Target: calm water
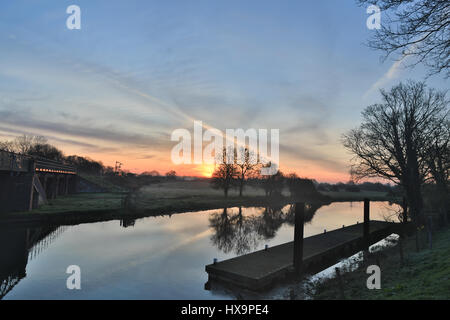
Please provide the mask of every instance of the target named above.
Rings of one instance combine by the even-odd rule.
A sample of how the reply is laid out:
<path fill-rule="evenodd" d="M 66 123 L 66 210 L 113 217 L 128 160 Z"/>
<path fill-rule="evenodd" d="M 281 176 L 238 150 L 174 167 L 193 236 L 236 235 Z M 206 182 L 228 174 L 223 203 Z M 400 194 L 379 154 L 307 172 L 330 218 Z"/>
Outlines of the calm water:
<path fill-rule="evenodd" d="M 194 299 L 221 299 L 234 298 L 225 294 L 203 290 L 207 275 L 204 270 L 205 265 L 211 263 L 214 257 L 220 260 L 264 248 L 265 244 L 272 246 L 293 240 L 293 216 L 289 205 L 280 210 L 259 208 L 234 208 L 177 214 L 170 216 L 144 218 L 134 221 L 113 221 L 52 228 L 0 230 L 0 295 L 5 299 Z M 305 236 L 322 233 L 324 229 L 331 230 L 363 220 L 363 204 L 358 202 L 333 204 L 310 210 L 310 221 L 305 224 Z M 81 290 L 67 290 L 65 269 L 70 265 L 78 265 L 81 269 Z M 371 219 L 382 220 L 393 213 L 394 207 L 385 202 L 371 202 Z"/>

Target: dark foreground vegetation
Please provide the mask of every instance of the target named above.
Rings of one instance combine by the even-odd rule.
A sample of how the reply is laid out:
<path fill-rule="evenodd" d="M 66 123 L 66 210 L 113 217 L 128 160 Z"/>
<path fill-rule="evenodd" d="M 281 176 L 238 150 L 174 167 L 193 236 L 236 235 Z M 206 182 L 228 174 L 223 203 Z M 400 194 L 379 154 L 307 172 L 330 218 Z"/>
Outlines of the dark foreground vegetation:
<path fill-rule="evenodd" d="M 354 271 L 346 273 L 341 271 L 341 278 L 334 278 L 319 284 L 315 287 L 314 299 L 347 299 L 351 300 L 364 299 L 450 299 L 450 228 L 446 227 L 434 233 L 432 239 L 432 248 L 430 249 L 426 234 L 422 229 L 420 233 L 420 250 L 416 251 L 416 242 L 414 237 L 403 240 L 403 264 L 401 258 L 399 245 L 390 248 L 371 255 L 368 262 Z M 381 271 L 381 289 L 367 290 L 366 281 L 369 276 L 366 272 L 366 266 L 372 264 L 379 264 Z"/>

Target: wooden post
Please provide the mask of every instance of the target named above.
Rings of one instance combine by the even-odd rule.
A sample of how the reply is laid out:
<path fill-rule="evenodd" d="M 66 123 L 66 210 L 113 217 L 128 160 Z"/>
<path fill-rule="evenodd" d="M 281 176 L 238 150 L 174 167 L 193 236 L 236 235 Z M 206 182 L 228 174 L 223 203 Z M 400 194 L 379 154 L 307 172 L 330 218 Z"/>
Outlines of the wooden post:
<path fill-rule="evenodd" d="M 303 248 L 304 226 L 304 208 L 305 206 L 303 202 L 295 203 L 295 216 L 294 239 L 294 267 L 296 274 L 300 274 L 302 266 L 303 254 Z"/>
<path fill-rule="evenodd" d="M 364 200 L 364 217 L 363 234 L 364 246 L 364 250 L 368 250 L 369 249 L 370 241 L 369 242 L 370 236 L 370 200 L 366 198 Z"/>

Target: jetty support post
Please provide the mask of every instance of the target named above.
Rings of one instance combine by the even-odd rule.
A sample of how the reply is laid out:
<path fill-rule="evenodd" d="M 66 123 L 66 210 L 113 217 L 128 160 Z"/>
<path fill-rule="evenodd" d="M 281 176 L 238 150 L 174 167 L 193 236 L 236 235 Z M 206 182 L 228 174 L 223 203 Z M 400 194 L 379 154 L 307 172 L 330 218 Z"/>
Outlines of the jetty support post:
<path fill-rule="evenodd" d="M 298 276 L 300 274 L 302 269 L 303 255 L 303 249 L 304 227 L 304 215 L 305 205 L 302 201 L 295 204 L 295 216 L 294 239 L 294 255 L 293 253 L 294 261 L 294 266 L 295 272 Z"/>
<path fill-rule="evenodd" d="M 370 243 L 370 200 L 366 198 L 364 200 L 364 220 L 363 231 L 364 251 L 368 251 Z"/>

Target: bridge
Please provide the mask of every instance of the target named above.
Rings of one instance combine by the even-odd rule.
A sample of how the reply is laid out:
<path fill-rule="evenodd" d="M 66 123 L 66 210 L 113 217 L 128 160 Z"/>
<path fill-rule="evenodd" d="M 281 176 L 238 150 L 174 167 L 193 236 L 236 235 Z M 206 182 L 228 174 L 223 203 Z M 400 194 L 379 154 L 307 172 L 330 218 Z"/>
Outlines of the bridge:
<path fill-rule="evenodd" d="M 48 199 L 53 199 L 60 195 L 65 195 L 76 192 L 77 182 L 77 171 L 75 167 L 52 160 L 43 158 L 24 155 L 6 151 L 0 149 L 0 213 L 16 211 L 28 211 L 38 207 L 40 205 L 46 203 Z"/>

